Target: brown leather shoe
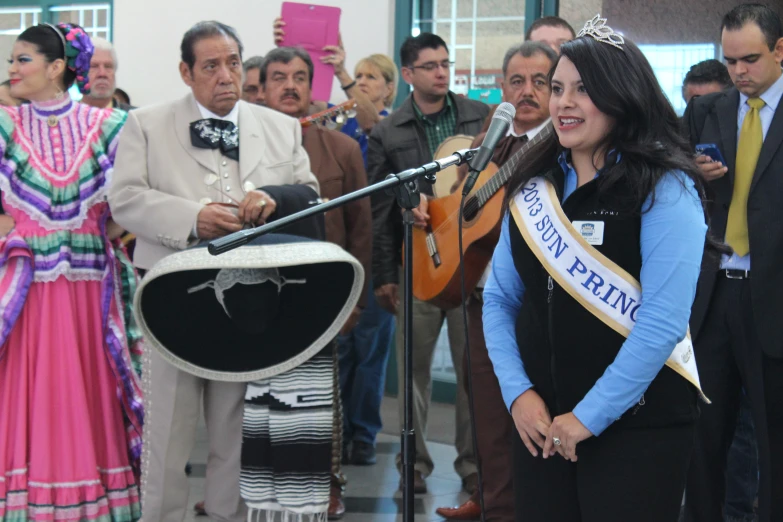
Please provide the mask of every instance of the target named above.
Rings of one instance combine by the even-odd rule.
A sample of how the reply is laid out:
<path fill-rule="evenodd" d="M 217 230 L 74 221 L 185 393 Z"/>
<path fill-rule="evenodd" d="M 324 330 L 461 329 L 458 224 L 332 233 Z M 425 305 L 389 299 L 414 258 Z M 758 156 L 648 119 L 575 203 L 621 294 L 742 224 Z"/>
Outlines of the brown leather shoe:
<path fill-rule="evenodd" d="M 194 505 L 195 516 L 207 516 L 207 513 L 205 509 L 205 505 L 204 501 L 200 501 Z"/>
<path fill-rule="evenodd" d="M 414 470 L 414 494 L 423 494 L 427 493 L 427 487 L 426 482 L 422 473 L 418 470 Z M 403 477 L 400 477 L 399 490 L 401 493 L 404 489 L 404 482 Z"/>
<path fill-rule="evenodd" d="M 436 514 L 450 520 L 463 520 L 467 521 L 472 520 L 480 520 L 481 513 L 479 504 L 470 499 L 460 506 L 451 508 L 447 507 L 436 508 Z"/>
<path fill-rule="evenodd" d="M 328 512 L 328 520 L 338 520 L 343 518 L 346 510 L 344 502 L 342 498 L 343 494 L 342 488 L 338 486 L 332 485 L 330 488 L 330 494 Z"/>

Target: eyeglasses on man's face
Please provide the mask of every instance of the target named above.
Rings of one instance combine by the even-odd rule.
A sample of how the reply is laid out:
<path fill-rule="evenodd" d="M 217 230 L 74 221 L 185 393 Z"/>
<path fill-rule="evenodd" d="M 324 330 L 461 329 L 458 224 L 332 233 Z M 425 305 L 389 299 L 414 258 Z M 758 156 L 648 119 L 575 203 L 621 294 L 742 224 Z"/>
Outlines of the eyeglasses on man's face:
<path fill-rule="evenodd" d="M 439 63 L 437 62 L 429 62 L 419 65 L 414 65 L 407 67 L 413 70 L 417 69 L 421 69 L 430 72 L 432 72 L 439 68 L 443 68 L 443 69 L 448 71 L 453 64 L 454 66 L 455 62 L 446 60 Z"/>

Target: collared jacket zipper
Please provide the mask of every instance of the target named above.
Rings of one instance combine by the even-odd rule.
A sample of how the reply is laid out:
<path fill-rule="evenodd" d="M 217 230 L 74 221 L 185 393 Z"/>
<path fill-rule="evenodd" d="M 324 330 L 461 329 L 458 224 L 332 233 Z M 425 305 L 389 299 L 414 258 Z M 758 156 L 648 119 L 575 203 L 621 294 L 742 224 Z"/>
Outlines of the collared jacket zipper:
<path fill-rule="evenodd" d="M 556 375 L 556 368 L 555 347 L 553 331 L 553 295 L 554 285 L 552 276 L 548 274 L 547 288 L 548 290 L 547 297 L 548 319 L 548 337 L 550 349 L 550 374 L 554 398 L 554 402 L 557 409 L 556 415 L 564 413 L 561 408 L 558 393 Z M 550 172 L 548 172 L 543 175 L 555 188 L 556 193 L 562 204 L 562 193 L 558 184 Z"/>

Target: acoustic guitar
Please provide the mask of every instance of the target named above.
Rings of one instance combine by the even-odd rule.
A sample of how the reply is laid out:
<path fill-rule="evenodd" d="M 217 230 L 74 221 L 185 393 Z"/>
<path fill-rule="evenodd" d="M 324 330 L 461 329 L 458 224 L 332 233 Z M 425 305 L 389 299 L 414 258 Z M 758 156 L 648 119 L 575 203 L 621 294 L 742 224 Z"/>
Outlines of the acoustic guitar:
<path fill-rule="evenodd" d="M 413 228 L 413 294 L 417 299 L 432 303 L 443 309 L 455 308 L 462 303 L 459 257 L 458 216 L 462 196 L 461 188 L 449 195 L 430 200 L 428 207 L 430 226 L 425 230 Z M 491 258 L 500 234 L 502 217 L 501 213 L 506 184 L 531 147 L 551 136 L 554 131 L 551 122 L 531 140 L 524 145 L 499 168 L 492 162 L 480 174 L 474 189 L 466 198 L 463 220 L 463 248 L 466 291 L 468 295 L 475 289 Z"/>
<path fill-rule="evenodd" d="M 438 147 L 433 157 L 435 160 L 447 158 L 457 151 L 470 148 L 474 138 L 470 136 L 460 134 L 445 139 Z M 437 173 L 436 182 L 433 187 L 434 197 L 438 198 L 449 195 L 452 187 L 458 178 L 458 166 L 452 165 Z"/>

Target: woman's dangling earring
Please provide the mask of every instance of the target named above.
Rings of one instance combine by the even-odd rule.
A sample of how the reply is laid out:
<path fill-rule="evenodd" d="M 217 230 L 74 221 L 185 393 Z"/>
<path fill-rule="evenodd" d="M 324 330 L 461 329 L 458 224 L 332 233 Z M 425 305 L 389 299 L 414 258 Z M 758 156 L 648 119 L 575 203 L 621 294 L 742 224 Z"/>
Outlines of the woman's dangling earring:
<path fill-rule="evenodd" d="M 47 122 L 50 127 L 55 127 L 58 123 L 58 117 L 54 114 L 50 114 L 47 119 Z M 58 85 L 56 85 L 56 92 L 55 97 L 58 101 L 62 100 L 64 96 L 64 92 L 60 89 Z"/>

